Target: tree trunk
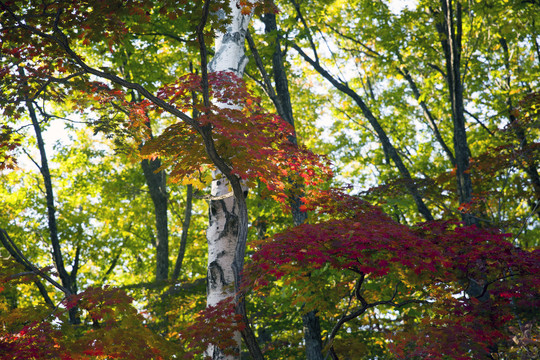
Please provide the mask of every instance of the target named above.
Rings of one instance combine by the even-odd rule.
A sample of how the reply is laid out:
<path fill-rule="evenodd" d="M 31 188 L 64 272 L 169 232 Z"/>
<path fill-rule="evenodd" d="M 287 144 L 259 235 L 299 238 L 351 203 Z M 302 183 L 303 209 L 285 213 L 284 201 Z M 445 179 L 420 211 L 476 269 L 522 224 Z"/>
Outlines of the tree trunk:
<path fill-rule="evenodd" d="M 452 0 L 441 0 L 443 20 L 436 25 L 441 38 L 441 43 L 444 51 L 446 68 L 446 78 L 448 86 L 451 103 L 453 124 L 453 137 L 456 167 L 456 176 L 459 199 L 460 204 L 466 204 L 471 202 L 473 193 L 471 177 L 469 171 L 470 150 L 468 146 L 465 124 L 466 124 L 464 113 L 463 90 L 461 79 L 461 63 L 462 11 L 460 2 L 458 0 L 456 4 L 456 18 L 454 22 L 454 12 Z M 470 225 L 478 222 L 476 217 L 471 214 L 463 212 L 461 217 L 465 223 Z"/>
<path fill-rule="evenodd" d="M 384 151 L 393 161 L 400 174 L 405 181 L 405 186 L 413 198 L 420 214 L 428 221 L 432 221 L 433 217 L 423 200 L 422 196 L 415 182 L 396 149 L 393 145 L 385 130 L 382 127 L 378 120 L 363 100 L 361 96 L 348 86 L 348 84 L 342 82 L 333 77 L 328 71 L 326 71 L 318 61 L 311 58 L 296 44 L 292 44 L 293 48 L 321 75 L 326 79 L 338 90 L 352 98 L 361 110 L 363 114 L 375 131 Z"/>
<path fill-rule="evenodd" d="M 182 231 L 180 246 L 175 265 L 171 279 L 173 282 L 177 280 L 181 271 L 186 248 L 189 228 L 190 226 L 192 212 L 193 186 L 189 184 L 186 189 L 186 205 L 184 215 Z"/>
<path fill-rule="evenodd" d="M 168 279 L 169 255 L 168 232 L 168 216 L 167 209 L 168 197 L 166 187 L 166 176 L 164 171 L 155 172 L 161 165 L 160 159 L 151 160 L 143 159 L 141 164 L 151 198 L 153 202 L 155 211 L 155 220 L 157 236 L 156 245 L 156 281 L 164 281 Z"/>
<path fill-rule="evenodd" d="M 209 225 L 207 231 L 208 254 L 207 293 L 207 306 L 214 306 L 223 301 L 231 300 L 237 302 L 236 294 L 239 288 L 240 275 L 243 265 L 245 249 L 245 239 L 247 235 L 247 212 L 244 195 L 245 189 L 239 189 L 239 181 L 229 181 L 221 172 L 216 170 L 213 174 L 211 194 L 215 200 L 211 200 L 209 206 Z M 216 42 L 216 54 L 208 66 L 209 72 L 227 71 L 241 77 L 248 60 L 244 53 L 244 42 L 251 15 L 243 15 L 236 1 L 231 0 L 229 4 L 231 8 L 230 21 L 224 33 L 220 34 Z M 206 354 L 213 359 L 224 359 L 231 360 L 240 358 L 241 335 L 238 331 L 234 336 L 236 344 L 236 355 L 226 355 L 217 346 L 210 344 Z M 221 12 L 219 16 L 225 16 L 225 12 Z M 225 108 L 225 104 L 217 104 Z M 230 189 L 232 185 L 234 196 Z"/>
<path fill-rule="evenodd" d="M 72 273 L 70 275 L 66 270 L 60 245 L 58 234 L 54 196 L 50 171 L 48 165 L 48 160 L 46 154 L 41 128 L 37 118 L 33 104 L 31 100 L 26 97 L 25 101 L 35 133 L 41 159 L 41 165 L 39 168 L 44 182 L 46 197 L 46 202 L 48 217 L 48 224 L 49 232 L 52 248 L 52 253 L 55 266 L 64 288 L 70 292 L 67 295 L 77 294 L 76 278 L 76 274 L 78 270 L 78 260 L 73 265 Z M 73 307 L 69 312 L 69 320 L 71 324 L 79 324 L 80 320 L 77 307 Z"/>
<path fill-rule="evenodd" d="M 456 166 L 455 158 L 452 152 L 444 140 L 439 130 L 434 117 L 431 112 L 428 108 L 426 103 L 424 100 L 420 100 L 421 96 L 420 92 L 410 73 L 407 68 L 403 67 L 396 67 L 397 72 L 403 76 L 407 81 L 412 91 L 415 98 L 419 103 L 422 109 L 424 116 L 428 122 L 434 134 L 436 139 L 439 143 L 446 154 L 449 160 L 452 164 L 452 166 Z"/>
<path fill-rule="evenodd" d="M 155 280 L 158 282 L 168 280 L 169 260 L 169 241 L 168 218 L 168 198 L 166 178 L 166 173 L 163 171 L 155 172 L 162 166 L 161 159 L 157 158 L 152 160 L 143 159 L 140 163 L 154 207 L 154 211 L 156 235 L 157 240 L 155 241 L 156 255 Z M 144 123 L 150 133 L 150 137 L 153 137 L 150 120 L 149 119 Z M 136 93 L 133 96 L 133 101 L 140 102 L 141 98 L 140 94 Z M 130 59 L 130 55 L 128 52 L 124 61 L 127 63 Z M 129 72 L 126 77 L 131 80 Z"/>
<path fill-rule="evenodd" d="M 302 316 L 303 323 L 304 327 L 304 337 L 306 344 L 306 358 L 309 360 L 323 360 L 322 350 L 321 331 L 319 321 L 315 311 L 310 311 Z"/>
<path fill-rule="evenodd" d="M 273 69 L 273 76 L 276 89 L 275 104 L 279 114 L 286 121 L 295 129 L 293 112 L 287 77 L 283 63 L 283 59 L 282 52 L 277 31 L 276 15 L 272 12 L 264 15 L 262 19 L 265 25 L 265 31 L 268 35 L 274 33 L 275 38 L 274 51 L 272 59 Z M 306 360 L 323 360 L 320 323 L 315 311 L 310 311 L 302 316 L 304 327 L 304 338 L 306 345 Z M 298 226 L 304 223 L 307 219 L 307 212 L 299 211 L 302 204 L 300 195 L 291 197 L 291 212 L 294 226 Z M 292 136 L 289 140 L 295 144 L 298 143 L 295 130 Z M 298 188 L 302 184 L 293 184 Z"/>
<path fill-rule="evenodd" d="M 508 92 L 506 104 L 508 108 L 508 114 L 509 122 L 513 125 L 514 132 L 519 142 L 520 150 L 525 153 L 528 146 L 528 142 L 525 132 L 513 114 L 514 109 L 511 94 L 511 79 L 510 56 L 507 41 L 502 35 L 499 41 L 503 50 L 505 66 L 507 74 L 506 75 L 506 85 L 508 89 Z M 523 161 L 518 163 L 525 171 L 529 178 L 532 186 L 534 199 L 530 202 L 530 206 L 539 218 L 540 216 L 540 176 L 538 172 L 535 159 L 528 156 Z"/>

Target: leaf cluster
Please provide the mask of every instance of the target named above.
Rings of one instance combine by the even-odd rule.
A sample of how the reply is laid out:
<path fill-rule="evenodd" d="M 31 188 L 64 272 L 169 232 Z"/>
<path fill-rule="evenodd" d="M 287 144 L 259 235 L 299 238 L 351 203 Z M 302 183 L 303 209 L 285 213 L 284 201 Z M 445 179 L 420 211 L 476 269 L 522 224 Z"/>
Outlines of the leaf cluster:
<path fill-rule="evenodd" d="M 395 222 L 380 210 L 355 197 L 334 190 L 323 194 L 314 202 L 307 201 L 309 208 L 330 217 L 311 224 L 303 224 L 261 241 L 245 274 L 249 284 L 263 294 L 282 280 L 296 289 L 295 302 L 307 304 L 305 311 L 312 309 L 313 304 L 322 311 L 352 296 L 360 306 L 357 311 L 342 317 L 349 321 L 359 316 L 371 307 L 390 306 L 397 308 L 413 303 L 421 312 L 414 330 L 406 328 L 392 336 L 392 351 L 402 358 L 438 358 L 445 355 L 454 358 L 478 358 L 493 351 L 494 346 L 506 352 L 510 347 L 508 324 L 517 321 L 537 321 L 536 315 L 531 315 L 539 300 L 540 284 L 535 275 L 540 269 L 540 251 L 523 251 L 508 241 L 510 235 L 486 228 L 463 226 L 456 222 L 429 222 L 410 228 Z M 342 274 L 342 278 L 326 289 L 329 279 L 328 267 Z M 357 279 L 352 292 L 342 291 Z M 396 283 L 393 295 L 386 290 L 391 283 Z"/>
<path fill-rule="evenodd" d="M 212 164 L 206 153 L 206 149 L 198 133 L 202 129 L 211 129 L 215 147 L 220 155 L 235 175 L 253 185 L 256 178 L 264 183 L 270 192 L 276 194 L 276 198 L 283 202 L 295 179 L 307 185 L 316 185 L 331 173 L 323 158 L 312 153 L 306 149 L 295 145 L 289 140 L 293 130 L 289 124 L 277 116 L 268 113 L 259 105 L 260 101 L 248 92 L 243 81 L 231 73 L 223 72 L 209 73 L 209 90 L 213 100 L 208 108 L 201 103 L 194 102 L 193 95 L 201 92 L 200 77 L 194 74 L 186 75 L 173 84 L 162 88 L 158 93 L 160 97 L 184 111 L 194 107 L 197 114 L 197 129 L 183 122 L 178 122 L 165 129 L 162 134 L 148 141 L 141 150 L 141 154 L 148 158 L 160 157 L 165 160 L 162 169 L 172 166 L 171 175 L 172 179 L 180 179 L 207 168 Z"/>

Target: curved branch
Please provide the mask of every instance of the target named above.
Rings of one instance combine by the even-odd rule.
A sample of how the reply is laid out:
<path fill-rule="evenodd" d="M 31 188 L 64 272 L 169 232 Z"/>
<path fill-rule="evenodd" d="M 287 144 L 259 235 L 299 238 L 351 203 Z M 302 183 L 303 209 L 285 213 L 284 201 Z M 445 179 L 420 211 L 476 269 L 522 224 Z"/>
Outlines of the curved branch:
<path fill-rule="evenodd" d="M 364 275 L 357 281 L 355 292 L 357 298 L 361 303 L 362 306 L 349 314 L 343 314 L 331 331 L 328 337 L 327 343 L 330 344 L 329 352 L 332 356 L 332 358 L 336 358 L 335 351 L 333 354 L 333 347 L 332 343 L 337 333 L 340 329 L 345 323 L 354 319 L 365 313 L 368 309 L 376 307 L 380 305 L 388 305 L 396 309 L 412 303 L 424 303 L 427 301 L 415 299 L 411 299 L 398 303 L 394 303 L 394 300 L 397 295 L 398 285 L 396 283 L 396 287 L 392 296 L 389 300 L 380 301 L 372 303 L 368 303 L 363 297 L 359 295 L 359 291 L 364 280 Z"/>
<path fill-rule="evenodd" d="M 402 177 L 406 180 L 405 184 L 408 190 L 415 202 L 418 210 L 427 221 L 433 220 L 433 216 L 425 204 L 420 193 L 407 168 L 404 164 L 399 154 L 386 133 L 377 119 L 360 95 L 359 95 L 345 83 L 337 79 L 325 69 L 317 62 L 310 57 L 295 43 L 291 41 L 291 46 L 321 75 L 328 81 L 338 90 L 353 99 L 361 110 L 363 114 L 376 132 L 386 154 L 387 152 L 394 162 Z"/>
<path fill-rule="evenodd" d="M 265 69 L 261 58 L 254 41 L 249 31 L 246 34 L 246 39 L 248 43 L 249 48 L 252 54 L 258 69 L 263 79 L 264 83 L 263 82 L 264 87 L 263 88 L 274 104 L 277 110 L 279 115 L 283 118 L 284 111 L 281 103 L 275 92 L 269 76 Z"/>
<path fill-rule="evenodd" d="M 419 103 L 423 111 L 425 117 L 431 125 L 431 127 L 437 140 L 442 147 L 453 166 L 455 166 L 456 161 L 454 156 L 452 152 L 442 137 L 434 118 L 425 101 L 420 99 L 421 95 L 419 90 L 416 84 L 407 68 L 396 67 L 397 72 L 403 76 L 407 80 L 415 98 Z"/>
<path fill-rule="evenodd" d="M 300 10 L 300 6 L 299 5 L 295 0 L 291 0 L 295 8 L 298 17 L 302 23 L 307 32 L 308 39 L 310 43 L 311 48 L 314 54 L 316 64 L 320 64 L 317 52 L 317 48 L 312 37 L 304 17 L 303 16 Z"/>
<path fill-rule="evenodd" d="M 0 241 L 9 253 L 15 260 L 17 262 L 25 267 L 25 269 L 32 273 L 41 277 L 68 296 L 72 294 L 70 290 L 64 287 L 54 280 L 49 276 L 45 273 L 39 269 L 26 258 L 14 242 L 9 236 L 5 230 L 0 228 Z"/>
<path fill-rule="evenodd" d="M 1 7 L 7 11 L 17 23 L 19 27 L 28 31 L 42 38 L 57 44 L 65 53 L 81 67 L 84 72 L 105 79 L 129 89 L 135 90 L 157 106 L 161 108 L 184 121 L 199 131 L 200 127 L 193 119 L 162 99 L 151 93 L 144 87 L 140 84 L 131 82 L 114 74 L 99 70 L 90 66 L 76 53 L 71 48 L 68 39 L 64 33 L 58 28 L 58 24 L 60 17 L 60 11 L 57 15 L 54 27 L 54 32 L 57 36 L 46 33 L 32 26 L 26 24 L 17 17 L 10 8 L 1 3 Z M 75 73 L 80 75 L 80 72 Z"/>

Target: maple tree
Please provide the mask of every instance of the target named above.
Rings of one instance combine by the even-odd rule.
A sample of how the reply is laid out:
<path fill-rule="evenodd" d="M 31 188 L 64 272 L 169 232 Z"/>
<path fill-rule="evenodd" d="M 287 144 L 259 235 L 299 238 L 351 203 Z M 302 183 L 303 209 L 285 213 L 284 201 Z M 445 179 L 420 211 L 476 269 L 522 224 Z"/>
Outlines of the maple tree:
<path fill-rule="evenodd" d="M 251 358 L 371 358 L 422 359 L 533 358 L 538 355 L 539 256 L 538 93 L 533 92 L 540 61 L 535 2 L 509 1 L 470 2 L 425 0 L 396 12 L 386 1 L 149 1 L 0 1 L 0 99 L 0 170 L 1 174 L 0 255 L 0 352 L 15 359 L 184 358 L 243 358 L 241 338 Z M 48 142 L 56 122 L 65 121 L 67 137 L 51 147 Z M 249 22 L 265 25 L 248 30 Z M 39 171 L 23 163 L 25 156 Z"/>
<path fill-rule="evenodd" d="M 483 358 L 496 351 L 503 352 L 508 343 L 501 342 L 502 334 L 509 331 L 512 321 L 536 321 L 529 317 L 537 306 L 538 282 L 535 275 L 539 267 L 538 250 L 530 253 L 514 247 L 506 238 L 511 235 L 452 222 L 428 222 L 411 229 L 395 222 L 380 210 L 363 201 L 340 192 L 333 191 L 317 195 L 309 207 L 320 216 L 331 215 L 331 219 L 299 226 L 262 242 L 247 271 L 256 288 L 263 288 L 282 278 L 299 290 L 296 296 L 308 306 L 331 310 L 333 305 L 343 301 L 348 304 L 327 338 L 328 351 L 335 358 L 334 341 L 342 326 L 374 307 L 414 308 L 424 314 L 415 326 L 394 334 L 392 348 L 399 358 L 437 358 L 447 356 L 451 358 Z M 306 282 L 306 277 L 320 277 L 318 271 L 339 270 L 341 274 L 330 297 L 324 295 L 330 289 L 318 282 Z M 469 298 L 463 294 L 476 287 L 475 297 Z M 440 332 L 455 334 L 440 341 Z M 484 277 L 479 284 L 475 279 L 480 275 Z"/>

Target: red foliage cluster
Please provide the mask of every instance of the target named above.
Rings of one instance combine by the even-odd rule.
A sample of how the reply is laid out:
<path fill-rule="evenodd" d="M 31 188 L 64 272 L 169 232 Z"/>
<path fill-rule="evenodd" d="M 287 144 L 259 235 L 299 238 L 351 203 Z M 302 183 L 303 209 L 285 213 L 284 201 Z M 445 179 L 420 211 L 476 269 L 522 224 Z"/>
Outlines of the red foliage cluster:
<path fill-rule="evenodd" d="M 58 329 L 54 329 L 50 322 L 39 322 L 35 321 L 23 327 L 18 333 L 5 333 L 0 336 L 0 354 L 9 354 L 11 359 L 15 360 L 38 359 L 72 359 L 66 354 L 66 350 L 58 340 L 62 338 L 62 332 Z"/>
<path fill-rule="evenodd" d="M 296 277 L 328 264 L 339 271 L 351 271 L 368 276 L 370 283 L 386 277 L 395 281 L 407 281 L 409 286 L 422 296 L 424 317 L 415 329 L 394 334 L 393 351 L 402 358 L 437 359 L 447 356 L 453 359 L 469 359 L 487 355 L 498 345 L 504 344 L 509 339 L 507 322 L 517 317 L 521 320 L 537 320 L 534 310 L 540 303 L 540 279 L 536 276 L 540 271 L 540 250 L 529 252 L 521 250 L 508 241 L 508 235 L 494 230 L 462 225 L 457 222 L 429 222 L 410 228 L 396 223 L 379 209 L 341 191 L 330 190 L 305 199 L 308 207 L 320 217 L 320 222 L 295 227 L 262 242 L 246 270 L 246 276 L 254 287 L 266 286 L 271 280 L 285 276 Z"/>
<path fill-rule="evenodd" d="M 192 325 L 187 327 L 181 331 L 180 336 L 183 343 L 189 350 L 186 354 L 187 358 L 191 358 L 204 353 L 207 349 L 209 343 L 219 347 L 225 354 L 236 355 L 239 350 L 236 346 L 236 342 L 234 339 L 234 334 L 243 330 L 242 315 L 236 314 L 234 301 L 228 300 L 223 300 L 214 306 L 208 306 L 198 314 Z"/>
<path fill-rule="evenodd" d="M 518 119 L 518 123 L 510 124 L 510 128 L 517 126 L 523 126 L 538 127 L 538 121 L 540 121 L 540 92 L 533 92 L 525 95 L 519 103 L 517 108 L 513 109 L 513 115 Z"/>
<path fill-rule="evenodd" d="M 201 80 L 199 76 L 192 74 L 184 76 L 175 83 L 160 90 L 159 96 L 184 111 L 194 107 L 200 115 L 196 120 L 200 127 L 211 127 L 214 141 L 219 154 L 231 168 L 232 173 L 245 180 L 261 179 L 272 193 L 278 193 L 277 199 L 283 201 L 286 190 L 291 187 L 292 180 L 301 180 L 304 184 L 313 185 L 323 180 L 330 172 L 323 158 L 312 153 L 306 149 L 295 145 L 287 139 L 294 131 L 290 125 L 275 115 L 266 113 L 260 105 L 260 100 L 249 93 L 242 79 L 229 72 L 209 73 L 209 92 L 213 102 L 208 108 L 200 103 L 193 104 L 192 93 L 201 93 Z M 203 166 L 211 164 L 201 140 L 197 134 L 198 130 L 183 122 L 179 122 L 170 126 L 159 136 L 148 142 L 142 149 L 142 154 L 148 157 L 162 157 L 165 161 L 165 166 L 172 166 L 171 176 L 181 178 L 197 171 Z"/>
<path fill-rule="evenodd" d="M 437 249 L 424 239 L 416 235 L 405 226 L 395 222 L 379 208 L 371 205 L 356 197 L 350 196 L 339 190 L 330 190 L 316 193 L 303 199 L 309 210 L 315 211 L 321 216 L 331 216 L 329 220 L 322 221 L 316 224 L 304 224 L 277 235 L 263 244 L 253 257 L 254 265 L 247 270 L 250 278 L 254 278 L 253 271 L 257 271 L 263 277 L 256 277 L 261 286 L 266 284 L 268 274 L 275 274 L 278 278 L 284 275 L 280 270 L 280 265 L 292 263 L 299 268 L 316 269 L 329 263 L 334 269 L 344 270 L 348 269 L 378 278 L 389 273 L 390 268 L 399 265 L 419 273 L 425 271 L 435 272 L 440 267 L 446 265 L 446 260 Z"/>
<path fill-rule="evenodd" d="M 540 250 L 528 252 L 515 247 L 508 239 L 508 235 L 489 229 L 483 229 L 473 226 L 465 227 L 453 222 L 435 222 L 424 224 L 417 229 L 417 233 L 431 242 L 442 250 L 449 261 L 448 277 L 440 279 L 438 294 L 432 307 L 432 313 L 424 318 L 418 326 L 411 330 L 397 334 L 392 350 L 402 358 L 413 359 L 439 359 L 445 356 L 455 359 L 474 359 L 488 356 L 499 348 L 506 348 L 511 337 L 509 324 L 515 320 L 521 323 L 535 322 L 539 319 L 535 311 L 540 305 L 540 281 L 537 275 L 540 271 Z M 447 293 L 451 290 L 467 292 L 468 296 Z"/>
<path fill-rule="evenodd" d="M 94 287 L 89 287 L 84 292 L 71 296 L 65 300 L 64 304 L 68 310 L 76 306 L 82 309 L 87 310 L 92 320 L 98 322 L 102 322 L 106 325 L 111 322 L 114 322 L 115 307 L 119 306 L 122 307 L 129 306 L 133 299 L 120 289 L 107 287 L 102 288 Z"/>
<path fill-rule="evenodd" d="M 415 327 L 396 334 L 393 338 L 390 348 L 399 359 L 448 359 L 465 360 L 489 358 L 488 354 L 496 352 L 498 344 L 503 344 L 508 338 L 504 331 L 508 321 L 512 319 L 507 310 L 492 302 L 480 305 L 477 301 L 464 299 L 456 299 L 451 297 L 439 301 L 433 315 L 423 317 Z M 500 314 L 501 309 L 504 313 Z"/>
<path fill-rule="evenodd" d="M 94 359 L 96 355 L 112 359 L 166 359 L 170 346 L 144 326 L 142 318 L 131 304 L 132 299 L 121 290 L 112 288 L 95 288 L 91 287 L 81 293 L 71 296 L 62 303 L 67 310 L 57 309 L 52 310 L 44 308 L 42 313 L 34 314 L 30 320 L 23 318 L 24 324 L 10 323 L 10 328 L 0 336 L 0 354 L 9 354 L 11 359 L 17 360 L 30 359 L 61 359 L 65 360 L 86 359 Z M 86 310 L 91 322 L 91 326 L 83 323 L 77 326 L 71 326 L 67 324 L 66 311 L 74 307 Z"/>
<path fill-rule="evenodd" d="M 13 131 L 9 126 L 5 125 L 0 125 L 0 171 L 8 169 L 14 169 L 16 165 L 16 160 L 13 152 L 17 147 L 21 145 L 20 140 L 15 137 Z"/>
<path fill-rule="evenodd" d="M 459 276 L 468 277 L 476 277 L 490 275 L 496 279 L 515 276 L 529 276 L 540 271 L 540 250 L 524 251 L 514 246 L 508 239 L 512 235 L 500 233 L 497 229 L 481 228 L 474 226 L 460 226 L 458 222 L 447 221 L 445 222 L 431 222 L 422 224 L 414 230 L 417 234 L 444 251 L 444 255 L 448 260 L 453 272 L 459 272 Z M 496 282 L 492 286 L 497 287 Z M 536 286 L 540 285 L 540 282 Z"/>

